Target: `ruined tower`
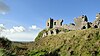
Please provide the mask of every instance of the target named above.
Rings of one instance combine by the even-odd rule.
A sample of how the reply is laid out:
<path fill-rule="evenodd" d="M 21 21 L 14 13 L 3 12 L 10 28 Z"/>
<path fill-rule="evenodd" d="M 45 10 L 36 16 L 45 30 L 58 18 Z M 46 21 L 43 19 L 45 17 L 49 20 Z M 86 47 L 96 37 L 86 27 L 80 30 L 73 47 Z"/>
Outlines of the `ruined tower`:
<path fill-rule="evenodd" d="M 94 28 L 100 28 L 100 13 L 99 13 L 97 14 L 96 15 L 96 19 L 93 23 Z"/>
<path fill-rule="evenodd" d="M 50 18 L 49 18 L 46 23 L 46 27 L 47 29 L 50 28 L 58 28 L 62 26 L 62 24 L 63 20 L 54 20 Z"/>
<path fill-rule="evenodd" d="M 79 16 L 79 17 L 74 19 L 75 25 L 76 30 L 86 29 L 90 27 L 87 26 L 89 26 L 88 19 L 86 15 L 81 15 L 83 16 Z"/>
<path fill-rule="evenodd" d="M 58 28 L 62 26 L 62 24 L 63 20 L 54 20 L 53 24 L 53 28 Z"/>
<path fill-rule="evenodd" d="M 49 18 L 46 23 L 46 28 L 48 29 L 49 28 L 53 28 L 53 19 Z"/>

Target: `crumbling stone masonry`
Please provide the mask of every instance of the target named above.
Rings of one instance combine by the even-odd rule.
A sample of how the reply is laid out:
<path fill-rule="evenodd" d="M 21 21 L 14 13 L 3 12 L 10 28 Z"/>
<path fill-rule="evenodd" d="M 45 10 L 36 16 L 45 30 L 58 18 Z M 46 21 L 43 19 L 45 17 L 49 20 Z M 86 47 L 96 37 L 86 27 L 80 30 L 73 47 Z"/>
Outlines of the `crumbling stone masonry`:
<path fill-rule="evenodd" d="M 62 27 L 62 24 L 63 20 L 54 20 L 53 24 L 53 28 L 57 28 Z"/>
<path fill-rule="evenodd" d="M 53 27 L 53 30 L 49 30 L 48 32 L 43 33 L 43 37 L 50 35 L 55 35 L 63 31 L 59 31 L 59 28 L 61 28 L 69 30 L 78 30 L 87 29 L 91 27 L 94 28 L 100 28 L 100 13 L 98 13 L 97 15 L 96 13 L 96 18 L 94 22 L 93 23 L 89 22 L 88 23 L 88 19 L 86 15 L 83 15 L 78 17 L 74 19 L 74 23 L 70 23 L 69 25 L 66 24 L 62 25 L 63 21 L 64 20 L 54 20 L 50 18 L 47 20 L 46 24 L 46 28 L 49 29 L 49 28 L 52 29 Z"/>
<path fill-rule="evenodd" d="M 48 35 L 48 33 L 46 32 L 44 32 L 42 37 L 44 37 Z"/>
<path fill-rule="evenodd" d="M 46 27 L 47 29 L 50 28 L 58 28 L 62 27 L 62 24 L 63 20 L 54 20 L 50 18 L 49 18 L 46 23 Z"/>
<path fill-rule="evenodd" d="M 93 27 L 96 28 L 100 28 L 100 13 L 96 14 L 96 19 L 93 23 Z"/>
<path fill-rule="evenodd" d="M 75 30 L 78 30 L 85 29 L 89 28 L 89 24 L 88 19 L 86 15 L 81 15 L 83 16 L 79 16 L 79 17 L 74 19 L 75 25 Z"/>
<path fill-rule="evenodd" d="M 88 20 L 86 15 L 81 15 L 83 16 L 79 16 L 79 17 L 74 19 L 75 25 L 74 23 L 70 23 L 70 25 L 63 25 L 63 28 L 70 30 L 77 30 L 86 29 L 90 27 Z"/>
<path fill-rule="evenodd" d="M 49 18 L 46 23 L 46 28 L 53 28 L 53 19 Z"/>
<path fill-rule="evenodd" d="M 44 32 L 42 37 L 53 35 L 55 35 L 59 33 L 59 30 L 58 29 L 55 29 L 51 30 L 47 31 L 49 32 Z"/>

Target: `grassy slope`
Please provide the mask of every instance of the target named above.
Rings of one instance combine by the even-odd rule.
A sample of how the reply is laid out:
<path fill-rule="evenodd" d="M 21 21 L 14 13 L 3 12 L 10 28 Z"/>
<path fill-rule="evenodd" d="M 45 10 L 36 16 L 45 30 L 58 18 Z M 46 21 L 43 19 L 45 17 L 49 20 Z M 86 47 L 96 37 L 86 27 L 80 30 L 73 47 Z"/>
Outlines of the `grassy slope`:
<path fill-rule="evenodd" d="M 15 42 L 11 41 L 6 38 L 2 37 L 0 37 L 0 56 L 5 55 L 9 56 L 14 55 L 12 56 L 16 55 L 20 55 L 18 56 L 25 55 L 26 55 L 30 49 L 31 50 L 32 50 L 33 44 L 35 42 Z"/>
<path fill-rule="evenodd" d="M 48 53 L 56 52 L 58 55 L 55 56 L 61 55 L 59 56 L 81 56 L 79 55 L 84 56 L 93 56 L 91 55 L 96 56 L 100 56 L 100 29 L 88 29 L 86 30 L 79 30 L 67 32 L 62 34 L 54 35 L 46 37 L 43 38 L 35 42 L 36 43 L 32 46 L 34 46 L 33 50 L 44 50 L 48 51 Z"/>
<path fill-rule="evenodd" d="M 4 49 L 1 49 L 0 47 L 0 56 L 4 55 L 5 53 Z"/>
<path fill-rule="evenodd" d="M 11 41 L 10 41 L 7 39 L 3 37 L 0 37 L 0 56 L 9 56 L 13 55 L 12 52 L 11 50 L 10 52 L 11 48 L 10 50 L 11 46 Z"/>
<path fill-rule="evenodd" d="M 0 47 L 0 48 L 4 48 L 5 50 L 5 48 L 9 49 L 9 48 L 15 53 L 18 55 L 24 55 L 28 52 L 32 54 L 34 56 L 38 56 L 46 54 L 48 56 L 48 55 L 51 56 L 100 56 L 100 46 L 99 48 L 100 44 L 100 29 L 89 29 L 85 30 L 82 30 L 70 31 L 62 34 L 54 35 L 42 38 L 40 40 L 38 39 L 37 41 L 33 42 L 24 43 L 18 42 L 20 43 L 14 42 L 12 42 L 12 44 L 6 39 L 2 39 L 1 37 L 0 41 L 1 39 L 0 44 L 1 42 Z M 34 48 L 32 49 L 36 51 L 31 52 L 29 52 L 29 50 L 33 50 L 30 48 Z M 11 44 L 11 46 L 7 46 L 10 44 Z M 1 54 L 2 54 L 1 50 L 0 53 Z M 9 54 L 8 51 L 7 53 Z M 4 51 L 3 53 L 5 53 Z M 32 53 L 34 52 L 34 54 Z"/>
<path fill-rule="evenodd" d="M 17 54 L 15 55 L 26 55 L 29 50 L 32 50 L 33 44 L 35 42 L 12 42 L 12 45 L 11 50 L 15 53 Z"/>

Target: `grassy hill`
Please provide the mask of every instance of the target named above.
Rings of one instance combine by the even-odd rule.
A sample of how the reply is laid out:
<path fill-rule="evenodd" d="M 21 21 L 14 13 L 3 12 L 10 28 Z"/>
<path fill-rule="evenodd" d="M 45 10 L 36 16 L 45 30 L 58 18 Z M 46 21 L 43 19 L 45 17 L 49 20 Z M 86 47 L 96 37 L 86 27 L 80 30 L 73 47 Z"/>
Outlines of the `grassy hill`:
<path fill-rule="evenodd" d="M 34 42 L 33 46 L 33 50 L 31 50 L 28 54 L 31 56 L 100 56 L 100 29 L 87 29 L 85 30 L 81 30 L 71 31 L 61 34 L 54 35 L 45 37 L 38 40 Z"/>
<path fill-rule="evenodd" d="M 65 33 L 54 35 L 48 36 L 41 38 L 42 35 L 45 30 L 41 31 L 38 37 L 36 38 L 37 40 L 33 42 L 13 42 L 5 38 L 0 38 L 0 55 L 3 56 L 3 55 L 6 56 L 22 56 L 20 55 L 27 56 L 100 56 L 100 29 L 88 29 L 84 30 L 80 30 L 70 31 L 65 31 L 64 29 Z"/>

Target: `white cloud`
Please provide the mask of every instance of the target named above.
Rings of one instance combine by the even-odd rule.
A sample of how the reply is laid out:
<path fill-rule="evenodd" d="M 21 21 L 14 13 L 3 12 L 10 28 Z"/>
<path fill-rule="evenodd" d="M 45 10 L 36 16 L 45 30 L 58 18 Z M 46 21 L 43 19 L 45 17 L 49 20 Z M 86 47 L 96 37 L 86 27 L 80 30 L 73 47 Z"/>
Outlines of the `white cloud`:
<path fill-rule="evenodd" d="M 9 30 L 13 33 L 14 32 L 21 32 L 25 31 L 25 28 L 22 26 L 18 26 L 20 27 L 14 27 L 11 29 Z"/>
<path fill-rule="evenodd" d="M 8 33 L 14 33 L 26 31 L 24 30 L 26 29 L 22 26 L 18 26 L 14 27 L 16 26 L 12 27 L 14 28 L 8 29 L 3 30 L 3 32 Z"/>
<path fill-rule="evenodd" d="M 0 27 L 6 28 L 4 26 L 4 24 L 0 24 Z"/>
<path fill-rule="evenodd" d="M 1 1 L 0 2 L 0 14 L 6 15 L 4 14 L 8 13 L 9 9 L 9 8 L 6 4 Z"/>
<path fill-rule="evenodd" d="M 34 40 L 37 35 L 36 33 L 32 32 L 22 32 L 18 33 L 10 34 L 6 35 L 8 39 L 9 39 L 13 41 L 34 41 Z"/>
<path fill-rule="evenodd" d="M 5 24 L 0 24 L 0 30 L 3 30 L 5 28 L 4 25 Z"/>
<path fill-rule="evenodd" d="M 35 27 L 37 26 L 32 26 L 31 30 L 32 29 L 31 31 L 29 28 L 27 29 L 22 26 L 15 26 L 9 29 L 8 29 L 2 24 L 0 24 L 0 27 L 6 28 L 1 30 L 3 30 L 0 34 L 0 36 L 4 36 L 11 40 L 12 41 L 33 41 L 40 31 L 41 28 Z M 36 30 L 37 29 L 39 30 Z"/>
<path fill-rule="evenodd" d="M 31 25 L 33 26 L 29 27 L 29 29 L 34 30 L 41 30 L 41 28 L 40 28 L 35 25 Z"/>
<path fill-rule="evenodd" d="M 0 24 L 0 35 L 1 37 L 4 29 L 5 31 L 5 27 L 4 24 Z"/>
<path fill-rule="evenodd" d="M 37 29 L 36 25 L 33 25 L 29 28 L 32 29 Z"/>

